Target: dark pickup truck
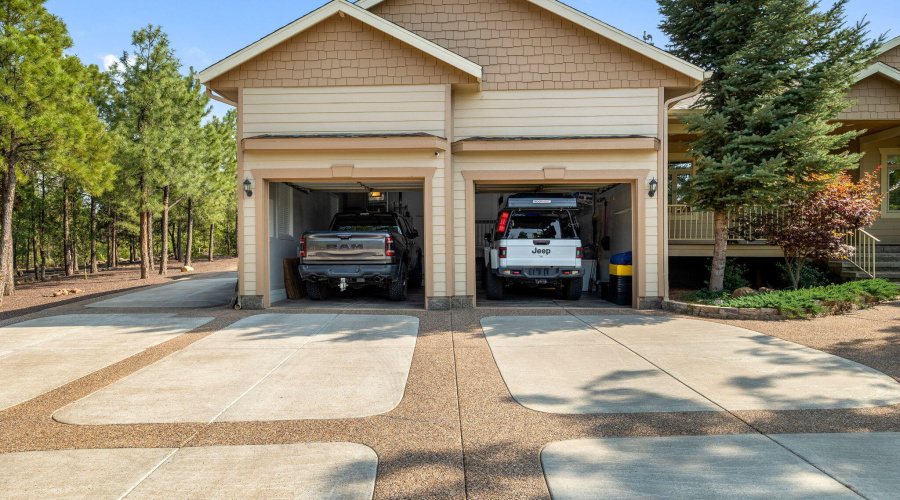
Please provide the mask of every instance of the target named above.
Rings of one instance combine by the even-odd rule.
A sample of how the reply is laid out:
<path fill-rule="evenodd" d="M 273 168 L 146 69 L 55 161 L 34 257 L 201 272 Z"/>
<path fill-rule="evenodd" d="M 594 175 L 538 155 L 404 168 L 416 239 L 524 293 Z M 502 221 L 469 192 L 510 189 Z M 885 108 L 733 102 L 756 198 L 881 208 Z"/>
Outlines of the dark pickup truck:
<path fill-rule="evenodd" d="M 397 213 L 342 213 L 335 216 L 328 231 L 305 232 L 301 240 L 301 263 L 299 269 L 301 278 L 305 283 L 308 296 L 313 300 L 325 300 L 334 288 L 344 291 L 350 288 L 356 289 L 372 285 L 386 289 L 391 300 L 398 301 L 406 300 L 408 287 L 421 287 L 424 265 L 422 250 L 417 241 L 419 234 L 412 226 L 409 219 Z"/>

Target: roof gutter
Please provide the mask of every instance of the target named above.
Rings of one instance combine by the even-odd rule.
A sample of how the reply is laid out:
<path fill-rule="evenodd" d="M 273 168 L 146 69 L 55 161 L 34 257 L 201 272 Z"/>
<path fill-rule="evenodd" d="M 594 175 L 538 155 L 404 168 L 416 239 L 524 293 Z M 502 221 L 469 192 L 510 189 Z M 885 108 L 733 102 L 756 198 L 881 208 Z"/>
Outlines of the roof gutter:
<path fill-rule="evenodd" d="M 206 87 L 206 95 L 210 98 L 214 100 L 236 108 L 238 106 L 236 102 L 230 100 L 224 97 L 214 94 L 209 87 Z"/>

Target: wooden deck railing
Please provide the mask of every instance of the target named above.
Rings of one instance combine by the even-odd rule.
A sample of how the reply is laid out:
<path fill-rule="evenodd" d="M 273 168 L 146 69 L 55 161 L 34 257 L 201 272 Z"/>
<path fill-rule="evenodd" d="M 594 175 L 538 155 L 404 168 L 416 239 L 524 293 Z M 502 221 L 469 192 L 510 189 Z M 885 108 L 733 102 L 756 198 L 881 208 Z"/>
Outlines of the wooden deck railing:
<path fill-rule="evenodd" d="M 713 212 L 701 211 L 686 205 L 669 205 L 668 211 L 669 225 L 669 242 L 713 243 L 714 237 Z M 754 216 L 764 215 L 770 208 L 758 206 L 752 206 L 739 209 L 729 214 L 728 224 L 730 231 L 729 240 L 751 240 L 750 236 L 753 231 L 752 222 L 747 222 L 740 228 L 738 224 L 739 221 L 752 221 Z"/>
<path fill-rule="evenodd" d="M 853 248 L 847 260 L 860 270 L 872 278 L 876 278 L 876 246 L 880 240 L 864 230 L 860 229 L 845 236 L 844 240 L 847 245 Z"/>

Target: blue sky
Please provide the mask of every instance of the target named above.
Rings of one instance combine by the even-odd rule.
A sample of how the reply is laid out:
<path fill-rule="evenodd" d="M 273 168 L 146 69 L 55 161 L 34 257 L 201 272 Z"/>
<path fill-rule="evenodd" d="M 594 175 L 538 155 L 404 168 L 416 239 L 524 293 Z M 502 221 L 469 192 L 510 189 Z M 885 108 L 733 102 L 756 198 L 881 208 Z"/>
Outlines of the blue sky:
<path fill-rule="evenodd" d="M 47 9 L 65 21 L 74 42 L 73 51 L 86 63 L 98 64 L 102 68 L 111 56 L 118 57 L 129 48 L 132 32 L 148 24 L 161 25 L 168 34 L 178 56 L 186 68 L 192 66 L 200 70 L 324 4 L 328 0 L 253 0 L 158 0 L 148 1 L 80 0 L 47 0 Z M 565 0 L 569 5 L 635 36 L 641 36 L 645 31 L 653 36 L 654 45 L 664 47 L 667 41 L 658 28 L 660 18 L 655 0 Z M 849 0 L 848 19 L 854 21 L 866 17 L 870 22 L 869 28 L 873 34 L 888 32 L 889 39 L 900 35 L 900 24 L 897 17 L 898 0 Z M 214 113 L 222 114 L 229 108 L 216 102 Z"/>

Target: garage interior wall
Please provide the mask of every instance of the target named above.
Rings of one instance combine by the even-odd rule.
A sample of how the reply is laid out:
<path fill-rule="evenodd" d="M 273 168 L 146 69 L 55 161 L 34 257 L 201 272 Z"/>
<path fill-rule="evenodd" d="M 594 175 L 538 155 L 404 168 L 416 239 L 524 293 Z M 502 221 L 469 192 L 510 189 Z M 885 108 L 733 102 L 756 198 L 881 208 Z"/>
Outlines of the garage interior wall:
<path fill-rule="evenodd" d="M 599 271 L 597 275 L 601 282 L 609 281 L 609 270 L 610 258 L 614 255 L 625 252 L 632 251 L 632 223 L 633 217 L 631 199 L 631 187 L 626 184 L 620 184 L 599 196 L 598 201 L 606 200 L 607 204 L 605 208 L 601 213 L 604 217 L 608 217 L 610 244 L 610 250 L 600 250 L 601 254 L 598 260 Z M 603 215 L 603 211 L 608 212 Z"/>

